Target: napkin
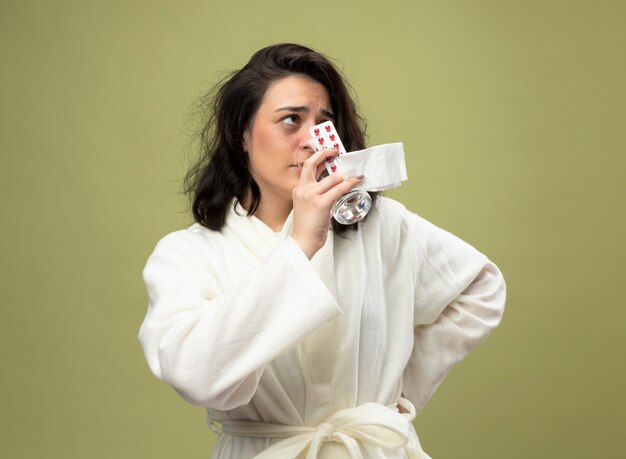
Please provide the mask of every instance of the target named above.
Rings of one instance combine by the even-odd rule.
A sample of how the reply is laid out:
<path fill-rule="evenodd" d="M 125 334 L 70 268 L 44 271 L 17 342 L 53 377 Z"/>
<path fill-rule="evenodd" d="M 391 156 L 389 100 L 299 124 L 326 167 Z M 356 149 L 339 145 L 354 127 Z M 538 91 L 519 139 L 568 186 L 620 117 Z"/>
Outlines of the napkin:
<path fill-rule="evenodd" d="M 354 190 L 381 191 L 400 186 L 402 181 L 407 180 L 407 174 L 404 154 L 403 143 L 399 142 L 375 146 L 361 150 L 350 152 L 340 155 L 336 158 L 339 164 L 339 168 L 342 174 L 346 177 L 364 175 L 364 179 Z"/>

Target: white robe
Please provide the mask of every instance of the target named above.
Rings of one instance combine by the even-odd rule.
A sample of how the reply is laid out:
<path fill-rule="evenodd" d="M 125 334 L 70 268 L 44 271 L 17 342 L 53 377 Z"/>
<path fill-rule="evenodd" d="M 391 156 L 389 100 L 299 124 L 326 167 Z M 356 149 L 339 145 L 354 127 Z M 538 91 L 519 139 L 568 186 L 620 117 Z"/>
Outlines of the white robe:
<path fill-rule="evenodd" d="M 360 230 L 335 237 L 331 231 L 324 247 L 309 261 L 291 236 L 293 212 L 279 234 L 254 217 L 230 210 L 221 233 L 196 225 L 167 235 L 158 243 L 143 272 L 149 297 L 148 312 L 140 331 L 140 338 L 150 369 L 189 402 L 206 408 L 210 419 L 224 422 L 224 431 L 230 419 L 306 428 L 314 433 L 320 457 L 385 458 L 429 457 L 421 453 L 412 456 L 409 449 L 366 440 L 369 435 L 399 440 L 380 427 L 364 427 L 365 434 L 338 428 L 336 436 L 328 422 L 336 412 L 360 418 L 365 414 L 349 409 L 357 407 L 375 408 L 394 407 L 402 395 L 420 410 L 451 368 L 477 346 L 500 321 L 505 301 L 505 285 L 499 269 L 475 248 L 405 209 L 400 203 L 381 197 Z M 249 458 L 286 439 L 235 435 L 221 434 L 213 454 L 213 458 Z M 295 451 L 312 451 L 310 436 L 289 455 L 275 446 L 269 457 L 296 457 Z M 408 442 L 421 452 L 413 426 L 408 423 Z"/>

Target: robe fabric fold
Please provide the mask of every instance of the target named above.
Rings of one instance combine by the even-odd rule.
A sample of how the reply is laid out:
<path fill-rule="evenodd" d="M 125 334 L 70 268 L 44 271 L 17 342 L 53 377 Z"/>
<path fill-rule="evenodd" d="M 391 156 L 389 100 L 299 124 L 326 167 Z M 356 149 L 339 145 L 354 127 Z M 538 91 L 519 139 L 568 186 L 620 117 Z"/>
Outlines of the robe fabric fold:
<path fill-rule="evenodd" d="M 411 422 L 402 419 L 391 409 L 403 396 L 420 410 L 451 368 L 486 338 L 502 317 L 506 288 L 499 269 L 475 248 L 405 209 L 401 204 L 381 196 L 360 230 L 336 237 L 331 231 L 325 246 L 309 261 L 291 236 L 293 213 L 278 234 L 254 217 L 247 217 L 240 205 L 229 211 L 223 231 L 211 231 L 197 224 L 166 236 L 158 243 L 143 272 L 150 303 L 139 335 L 150 369 L 189 402 L 206 408 L 209 418 L 225 426 L 213 453 L 213 458 L 251 458 L 268 450 L 298 451 L 294 457 L 373 458 L 425 458 Z M 280 435 L 253 436 L 232 429 L 274 425 L 297 433 L 286 438 Z M 360 427 L 345 428 L 350 413 L 360 419 Z M 399 425 L 407 425 L 406 439 L 398 434 Z M 388 417 L 390 430 L 376 425 L 376 417 L 383 424 Z"/>

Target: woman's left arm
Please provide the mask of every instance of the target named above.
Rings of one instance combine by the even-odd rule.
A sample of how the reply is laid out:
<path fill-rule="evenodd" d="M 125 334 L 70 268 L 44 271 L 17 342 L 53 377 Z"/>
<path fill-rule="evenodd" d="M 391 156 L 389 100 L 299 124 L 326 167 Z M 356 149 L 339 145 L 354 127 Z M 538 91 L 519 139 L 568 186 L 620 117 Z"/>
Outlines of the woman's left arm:
<path fill-rule="evenodd" d="M 449 233 L 435 226 L 418 216 L 410 214 L 407 221 L 411 242 L 416 253 L 415 290 L 414 339 L 412 354 L 404 373 L 403 393 L 420 409 L 428 400 L 453 366 L 477 347 L 500 322 L 503 313 L 506 291 L 503 276 L 496 265 L 470 245 Z"/>

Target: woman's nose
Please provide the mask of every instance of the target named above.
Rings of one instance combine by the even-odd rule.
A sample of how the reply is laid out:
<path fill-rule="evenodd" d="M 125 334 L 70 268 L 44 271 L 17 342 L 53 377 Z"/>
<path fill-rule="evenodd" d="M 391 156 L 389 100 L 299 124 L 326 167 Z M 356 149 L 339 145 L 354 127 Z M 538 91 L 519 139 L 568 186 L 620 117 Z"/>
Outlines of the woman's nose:
<path fill-rule="evenodd" d="M 308 159 L 315 153 L 314 142 L 310 138 L 302 142 L 298 148 L 296 155 L 296 162 L 300 164 L 304 163 Z"/>
<path fill-rule="evenodd" d="M 300 147 L 300 149 L 302 152 L 307 154 L 307 156 L 311 156 L 316 151 L 315 144 L 314 140 L 309 137 L 309 138 L 302 143 Z"/>

